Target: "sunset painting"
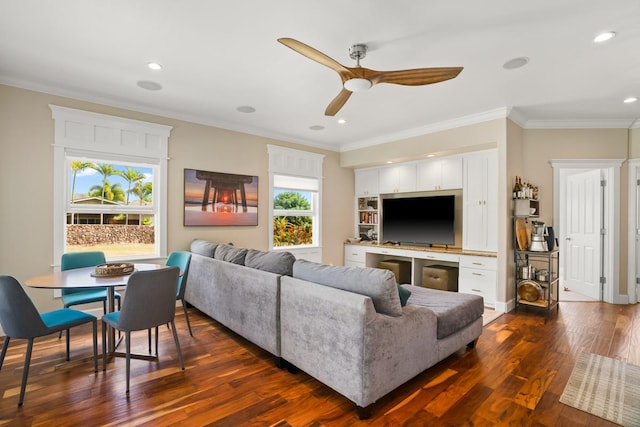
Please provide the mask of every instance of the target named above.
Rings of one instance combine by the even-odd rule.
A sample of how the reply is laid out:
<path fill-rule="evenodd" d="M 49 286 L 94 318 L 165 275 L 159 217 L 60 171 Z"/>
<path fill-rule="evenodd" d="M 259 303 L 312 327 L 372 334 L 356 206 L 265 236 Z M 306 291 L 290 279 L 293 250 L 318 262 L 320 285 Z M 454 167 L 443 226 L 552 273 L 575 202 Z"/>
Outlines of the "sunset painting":
<path fill-rule="evenodd" d="M 191 169 L 184 169 L 184 226 L 255 226 L 258 222 L 258 176 L 232 174 Z"/>

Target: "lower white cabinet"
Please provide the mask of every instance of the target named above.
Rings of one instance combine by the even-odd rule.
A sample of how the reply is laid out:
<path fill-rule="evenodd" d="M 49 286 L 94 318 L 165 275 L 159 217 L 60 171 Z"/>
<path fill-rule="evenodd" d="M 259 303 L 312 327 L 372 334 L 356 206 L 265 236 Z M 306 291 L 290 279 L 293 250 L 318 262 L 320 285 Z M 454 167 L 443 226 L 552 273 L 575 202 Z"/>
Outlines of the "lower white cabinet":
<path fill-rule="evenodd" d="M 497 262 L 496 258 L 488 257 L 472 256 L 460 255 L 459 268 L 459 275 L 458 288 L 459 292 L 483 296 L 485 306 L 495 307 L 496 299 L 497 275 Z"/>
<path fill-rule="evenodd" d="M 344 245 L 344 266 L 366 267 L 366 247 L 362 246 L 354 245 Z"/>

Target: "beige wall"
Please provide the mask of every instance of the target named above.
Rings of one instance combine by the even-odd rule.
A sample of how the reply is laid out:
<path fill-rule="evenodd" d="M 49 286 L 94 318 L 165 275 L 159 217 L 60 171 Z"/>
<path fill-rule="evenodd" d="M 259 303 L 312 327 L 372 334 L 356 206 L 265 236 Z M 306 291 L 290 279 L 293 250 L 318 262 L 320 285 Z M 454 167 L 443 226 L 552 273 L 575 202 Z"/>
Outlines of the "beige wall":
<path fill-rule="evenodd" d="M 57 105 L 173 126 L 169 139 L 168 196 L 168 251 L 186 249 L 193 238 L 202 238 L 218 241 L 229 241 L 239 246 L 268 249 L 268 158 L 266 144 L 274 144 L 324 154 L 323 207 L 323 262 L 342 265 L 344 240 L 353 233 L 353 209 L 354 185 L 353 170 L 339 166 L 339 153 L 337 153 L 197 124 L 0 85 L 0 192 L 2 199 L 0 206 L 0 273 L 14 276 L 22 282 L 31 277 L 47 273 L 58 260 L 53 260 L 52 206 L 53 145 L 54 125 L 49 104 Z M 257 227 L 183 227 L 183 171 L 184 167 L 259 176 L 259 218 Z M 40 310 L 60 309 L 61 303 L 53 298 L 52 291 L 27 289 Z"/>
<path fill-rule="evenodd" d="M 540 220 L 549 225 L 553 225 L 553 170 L 550 163 L 550 159 L 627 159 L 630 145 L 628 129 L 563 129 L 561 130 L 525 130 L 524 135 L 524 160 L 522 176 L 540 187 Z M 624 161 L 620 171 L 620 231 L 619 288 L 620 294 L 627 294 L 627 243 L 628 177 L 628 166 Z"/>

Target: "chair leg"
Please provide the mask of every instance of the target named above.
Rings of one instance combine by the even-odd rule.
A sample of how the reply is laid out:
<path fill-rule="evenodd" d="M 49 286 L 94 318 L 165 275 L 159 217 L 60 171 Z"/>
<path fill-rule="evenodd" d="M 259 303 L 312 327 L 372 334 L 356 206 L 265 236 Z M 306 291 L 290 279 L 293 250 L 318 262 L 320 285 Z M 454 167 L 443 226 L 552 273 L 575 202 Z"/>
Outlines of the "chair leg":
<path fill-rule="evenodd" d="M 1 370 L 6 354 L 8 347 L 10 339 L 10 337 L 9 336 L 5 336 L 5 339 L 3 344 L 2 351 L 0 354 L 0 370 Z"/>
<path fill-rule="evenodd" d="M 66 333 L 66 360 L 69 361 L 70 359 L 70 330 L 68 329 Z"/>
<path fill-rule="evenodd" d="M 178 354 L 181 370 L 185 371 L 184 363 L 178 338 L 178 336 L 176 331 L 175 324 L 174 320 L 172 318 L 171 323 L 171 327 L 174 339 L 174 340 Z"/>
<path fill-rule="evenodd" d="M 102 323 L 102 370 L 106 372 L 106 324 L 103 320 Z"/>
<path fill-rule="evenodd" d="M 125 332 L 126 350 L 126 393 L 128 397 L 130 386 L 130 342 L 131 334 L 130 330 Z"/>
<path fill-rule="evenodd" d="M 32 337 L 28 339 L 27 351 L 25 357 L 24 367 L 23 372 L 21 388 L 18 406 L 22 406 L 26 389 L 26 385 L 28 377 L 29 370 L 33 344 L 34 340 Z"/>
<path fill-rule="evenodd" d="M 94 364 L 94 372 L 96 373 L 98 372 L 97 351 L 98 344 L 97 346 L 97 319 L 94 319 L 92 323 L 93 329 L 93 344 Z"/>
<path fill-rule="evenodd" d="M 187 308 L 187 306 L 184 300 L 183 299 L 181 300 L 184 312 L 185 317 L 190 335 L 193 336 L 189 318 Z"/>
<path fill-rule="evenodd" d="M 152 347 L 152 342 L 151 329 L 148 329 L 148 351 L 150 355 L 152 354 L 152 350 L 151 345 Z"/>
<path fill-rule="evenodd" d="M 159 329 L 156 325 L 155 330 L 155 352 L 156 358 L 158 355 L 158 335 Z"/>

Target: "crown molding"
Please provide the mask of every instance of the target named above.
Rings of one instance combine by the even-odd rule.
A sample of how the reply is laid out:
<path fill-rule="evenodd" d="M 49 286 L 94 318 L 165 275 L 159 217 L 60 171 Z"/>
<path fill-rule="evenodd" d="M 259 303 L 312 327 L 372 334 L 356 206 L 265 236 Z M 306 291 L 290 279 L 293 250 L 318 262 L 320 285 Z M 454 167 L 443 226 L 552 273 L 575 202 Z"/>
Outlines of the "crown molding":
<path fill-rule="evenodd" d="M 631 119 L 600 119 L 588 120 L 580 119 L 578 120 L 527 120 L 523 127 L 526 129 L 606 129 L 626 129 L 631 128 L 635 121 Z"/>

